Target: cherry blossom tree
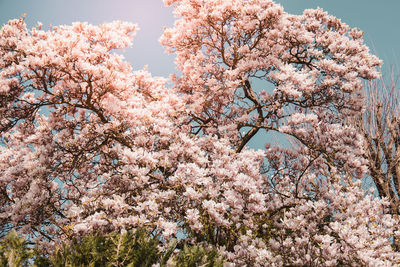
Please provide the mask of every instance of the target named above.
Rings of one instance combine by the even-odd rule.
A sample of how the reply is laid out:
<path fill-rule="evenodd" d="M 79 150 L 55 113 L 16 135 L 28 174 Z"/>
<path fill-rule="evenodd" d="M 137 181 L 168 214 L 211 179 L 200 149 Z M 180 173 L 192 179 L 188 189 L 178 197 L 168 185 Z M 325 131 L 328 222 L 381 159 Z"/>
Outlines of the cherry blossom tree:
<path fill-rule="evenodd" d="M 363 43 L 361 32 L 320 10 L 305 10 L 303 15 L 290 15 L 271 0 L 168 0 L 165 4 L 174 6 L 177 18 L 174 28 L 166 29 L 160 40 L 167 50 L 176 55 L 176 64 L 180 74 L 171 76 L 172 87 L 167 86 L 168 79 L 152 76 L 145 70 L 133 70 L 116 50 L 129 46 L 137 26 L 129 23 L 116 22 L 95 26 L 82 23 L 42 30 L 41 26 L 28 30 L 23 19 L 12 20 L 0 31 L 0 127 L 1 141 L 0 164 L 0 215 L 2 236 L 15 229 L 50 251 L 61 241 L 79 237 L 92 232 L 105 233 L 145 227 L 167 245 L 170 239 L 178 237 L 189 243 L 215 247 L 231 266 L 380 265 L 400 263 L 400 256 L 391 249 L 390 237 L 394 236 L 397 222 L 385 212 L 388 205 L 386 199 L 375 199 L 361 188 L 360 179 L 367 170 L 362 137 L 351 122 L 359 115 L 363 106 L 362 79 L 374 79 L 379 75 L 376 69 L 381 63 Z M 270 145 L 267 138 L 264 150 L 252 150 L 246 145 L 259 131 L 274 132 L 295 142 L 296 146 Z"/>

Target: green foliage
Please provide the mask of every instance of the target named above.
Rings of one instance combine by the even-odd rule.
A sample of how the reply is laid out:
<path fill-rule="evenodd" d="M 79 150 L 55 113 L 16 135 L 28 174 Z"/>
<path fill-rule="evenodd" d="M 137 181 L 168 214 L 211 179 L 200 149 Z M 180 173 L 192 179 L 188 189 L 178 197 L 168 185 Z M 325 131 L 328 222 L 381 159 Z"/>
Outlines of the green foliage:
<path fill-rule="evenodd" d="M 88 235 L 78 240 L 76 239 L 69 245 L 64 244 L 61 248 L 52 255 L 46 259 L 42 257 L 36 261 L 37 266 L 72 266 L 88 266 L 92 267 L 123 266 L 150 266 L 160 260 L 161 255 L 158 249 L 159 241 L 155 238 L 148 235 L 144 229 L 134 231 L 129 231 L 123 234 L 113 233 L 106 235 Z"/>
<path fill-rule="evenodd" d="M 222 258 L 219 258 L 218 251 L 214 248 L 209 251 L 203 247 L 199 246 L 186 246 L 185 244 L 183 251 L 177 255 L 176 266 L 189 267 L 194 267 L 198 266 L 205 267 L 222 267 L 224 262 Z"/>
<path fill-rule="evenodd" d="M 183 267 L 222 267 L 224 262 L 215 248 L 209 249 L 197 245 L 191 246 L 180 244 L 184 248 L 178 253 L 176 253 L 178 244 L 176 240 L 171 241 L 164 253 L 159 250 L 160 240 L 156 237 L 149 235 L 145 229 L 141 229 L 134 231 L 129 231 L 122 234 L 118 233 L 114 233 L 103 235 L 87 235 L 79 239 L 75 239 L 67 243 L 63 243 L 59 248 L 50 255 L 44 255 L 40 253 L 40 249 L 33 249 L 28 247 L 24 238 L 18 236 L 15 232 L 11 232 L 7 237 L 0 241 L 0 266 L 21 267 L 27 266 L 42 267 L 81 267 L 85 266 L 94 267 L 109 267 L 113 266 L 144 267 L 151 266 L 158 263 L 160 267 L 182 266 Z"/>
<path fill-rule="evenodd" d="M 3 240 L 0 240 L 0 266 L 20 267 L 21 266 L 29 266 L 29 259 L 31 259 L 33 255 L 33 251 L 26 247 L 26 242 L 23 237 L 19 237 L 15 231 L 11 231 Z"/>

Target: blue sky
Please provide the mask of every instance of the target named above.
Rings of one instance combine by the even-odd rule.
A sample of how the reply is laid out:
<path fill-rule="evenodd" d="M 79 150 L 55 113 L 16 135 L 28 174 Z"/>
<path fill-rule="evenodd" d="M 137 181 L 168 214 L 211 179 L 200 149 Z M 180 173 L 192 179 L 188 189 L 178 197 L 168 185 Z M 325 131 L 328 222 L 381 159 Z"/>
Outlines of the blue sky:
<path fill-rule="evenodd" d="M 17 18 L 26 13 L 28 26 L 32 27 L 40 20 L 46 27 L 49 25 L 70 24 L 75 21 L 86 21 L 93 24 L 97 24 L 114 20 L 123 20 L 138 23 L 140 30 L 135 39 L 133 47 L 126 50 L 124 54 L 135 69 L 140 69 L 145 65 L 149 65 L 149 69 L 154 75 L 167 76 L 175 70 L 173 61 L 174 57 L 163 53 L 164 49 L 158 42 L 164 26 L 172 26 L 174 20 L 171 8 L 164 7 L 162 0 L 33 0 L 0 0 L 0 25 L 5 24 L 9 19 Z M 386 68 L 394 64 L 399 71 L 398 63 L 400 59 L 400 21 L 399 17 L 400 5 L 400 0 L 386 0 L 380 1 L 366 0 L 278 0 L 288 13 L 301 14 L 304 9 L 320 7 L 338 17 L 351 26 L 362 29 L 365 33 L 365 41 L 374 53 L 384 60 Z"/>

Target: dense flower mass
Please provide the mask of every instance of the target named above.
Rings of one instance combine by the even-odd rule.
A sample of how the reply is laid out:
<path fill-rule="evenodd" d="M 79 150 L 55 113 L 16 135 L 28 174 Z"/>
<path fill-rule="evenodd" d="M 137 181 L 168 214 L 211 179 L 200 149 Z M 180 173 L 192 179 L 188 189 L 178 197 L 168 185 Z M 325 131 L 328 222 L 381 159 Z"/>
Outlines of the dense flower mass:
<path fill-rule="evenodd" d="M 91 233 L 106 233 L 144 227 L 164 241 L 177 237 L 188 243 L 215 246 L 224 257 L 228 266 L 384 266 L 400 263 L 400 254 L 392 249 L 390 240 L 397 235 L 397 222 L 386 212 L 387 202 L 383 199 L 375 199 L 363 190 L 359 179 L 366 171 L 362 137 L 349 122 L 360 114 L 363 102 L 361 93 L 362 79 L 377 78 L 376 67 L 382 64 L 363 43 L 361 32 L 320 10 L 305 10 L 302 15 L 290 15 L 271 0 L 168 0 L 165 4 L 174 6 L 177 20 L 173 28 L 165 30 L 160 42 L 174 55 L 180 74 L 171 76 L 172 88 L 167 87 L 167 79 L 152 76 L 145 70 L 133 71 L 129 63 L 113 50 L 130 46 L 137 26 L 129 23 L 115 22 L 97 26 L 81 23 L 42 30 L 41 26 L 28 30 L 23 19 L 12 20 L 0 30 L 0 218 L 2 236 L 14 229 L 51 250 L 61 241 Z M 265 149 L 254 151 L 246 145 L 259 132 L 276 133 L 291 143 L 271 146 L 267 136 Z"/>

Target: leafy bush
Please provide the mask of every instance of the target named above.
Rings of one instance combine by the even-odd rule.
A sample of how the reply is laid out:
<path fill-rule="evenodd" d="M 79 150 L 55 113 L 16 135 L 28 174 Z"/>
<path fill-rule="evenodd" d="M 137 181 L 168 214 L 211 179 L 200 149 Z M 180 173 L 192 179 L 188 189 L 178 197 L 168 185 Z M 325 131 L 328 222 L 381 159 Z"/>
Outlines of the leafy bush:
<path fill-rule="evenodd" d="M 72 240 L 69 244 L 63 243 L 52 254 L 46 255 L 40 252 L 41 248 L 30 248 L 24 238 L 20 237 L 14 232 L 10 232 L 10 234 L 0 241 L 0 265 L 16 267 L 23 266 L 46 267 L 50 266 L 55 267 L 78 267 L 82 266 L 99 267 L 125 266 L 130 267 L 161 266 L 177 266 L 190 267 L 195 266 L 214 267 L 222 267 L 224 262 L 214 247 L 210 249 L 195 245 L 179 244 L 176 240 L 172 240 L 164 251 L 160 250 L 161 241 L 156 237 L 149 235 L 145 229 L 139 229 L 135 231 L 128 231 L 124 233 L 114 233 L 103 235 L 86 235 L 79 239 Z M 183 246 L 183 250 L 176 249 L 178 245 Z"/>

